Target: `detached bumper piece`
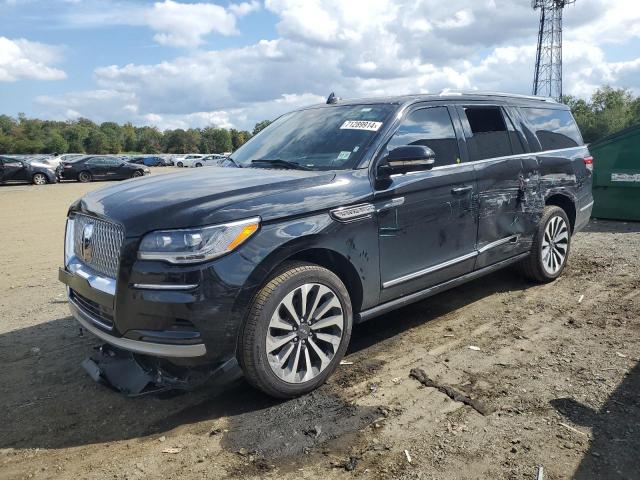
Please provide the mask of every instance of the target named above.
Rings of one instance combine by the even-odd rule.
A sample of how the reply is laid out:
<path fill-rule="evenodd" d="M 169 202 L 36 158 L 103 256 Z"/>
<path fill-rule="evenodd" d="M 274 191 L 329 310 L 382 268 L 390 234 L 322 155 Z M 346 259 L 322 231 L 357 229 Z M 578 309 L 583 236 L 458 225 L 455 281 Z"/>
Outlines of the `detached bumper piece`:
<path fill-rule="evenodd" d="M 92 379 L 130 397 L 135 397 L 172 391 L 189 391 L 202 386 L 226 385 L 241 377 L 241 370 L 234 358 L 220 365 L 215 366 L 187 367 L 175 365 L 161 359 L 140 355 L 106 344 L 96 348 L 96 353 L 87 358 L 82 362 L 82 366 Z"/>

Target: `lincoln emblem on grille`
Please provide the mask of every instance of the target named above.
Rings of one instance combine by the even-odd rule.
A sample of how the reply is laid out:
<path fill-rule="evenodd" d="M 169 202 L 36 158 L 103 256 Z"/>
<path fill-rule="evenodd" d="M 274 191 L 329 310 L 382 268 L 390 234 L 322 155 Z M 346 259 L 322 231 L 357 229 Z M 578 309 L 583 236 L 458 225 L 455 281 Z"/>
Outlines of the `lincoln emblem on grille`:
<path fill-rule="evenodd" d="M 93 255 L 93 247 L 91 241 L 93 233 L 94 227 L 94 223 L 87 223 L 84 227 L 82 233 L 82 242 L 81 246 L 82 254 L 83 259 L 87 262 L 91 262 Z"/>

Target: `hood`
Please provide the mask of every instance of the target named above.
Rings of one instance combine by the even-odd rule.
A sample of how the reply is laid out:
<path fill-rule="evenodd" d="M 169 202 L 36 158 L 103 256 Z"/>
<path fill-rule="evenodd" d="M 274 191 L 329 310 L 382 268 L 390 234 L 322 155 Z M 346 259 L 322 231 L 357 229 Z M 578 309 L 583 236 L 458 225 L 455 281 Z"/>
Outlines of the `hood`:
<path fill-rule="evenodd" d="M 207 168 L 127 180 L 115 185 L 89 193 L 72 205 L 71 209 L 114 220 L 123 224 L 128 236 L 138 236 L 152 230 L 208 225 L 227 222 L 258 215 L 266 220 L 303 210 L 313 211 L 315 205 L 306 203 L 304 199 L 311 195 L 315 198 L 326 197 L 322 188 L 332 184 L 336 176 L 335 172 L 325 172 L 244 168 L 207 167 Z"/>

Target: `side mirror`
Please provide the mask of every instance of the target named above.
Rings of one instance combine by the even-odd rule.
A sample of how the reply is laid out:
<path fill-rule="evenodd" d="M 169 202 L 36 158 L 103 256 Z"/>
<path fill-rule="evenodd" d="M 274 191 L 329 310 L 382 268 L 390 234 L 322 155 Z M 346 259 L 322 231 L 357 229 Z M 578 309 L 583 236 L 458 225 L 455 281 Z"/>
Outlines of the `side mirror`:
<path fill-rule="evenodd" d="M 379 173 L 383 176 L 388 176 L 392 174 L 408 173 L 408 172 L 429 170 L 435 165 L 435 153 L 429 147 L 422 145 L 407 145 L 398 147 L 390 151 L 378 168 Z"/>

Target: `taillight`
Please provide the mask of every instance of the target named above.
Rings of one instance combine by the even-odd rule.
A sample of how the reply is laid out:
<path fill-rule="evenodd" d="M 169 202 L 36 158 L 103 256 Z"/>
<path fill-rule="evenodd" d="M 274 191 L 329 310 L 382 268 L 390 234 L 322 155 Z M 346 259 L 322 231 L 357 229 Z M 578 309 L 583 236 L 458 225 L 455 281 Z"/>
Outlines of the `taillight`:
<path fill-rule="evenodd" d="M 584 161 L 585 166 L 588 170 L 593 171 L 593 168 L 594 160 L 592 156 L 588 156 L 583 158 L 583 163 Z"/>

